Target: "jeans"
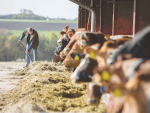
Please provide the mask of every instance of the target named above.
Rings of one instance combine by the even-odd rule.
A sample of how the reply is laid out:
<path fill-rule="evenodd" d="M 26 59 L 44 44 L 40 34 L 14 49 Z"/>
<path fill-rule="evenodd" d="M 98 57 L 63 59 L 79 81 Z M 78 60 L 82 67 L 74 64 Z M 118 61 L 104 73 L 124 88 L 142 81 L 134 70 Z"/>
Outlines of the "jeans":
<path fill-rule="evenodd" d="M 33 49 L 33 61 L 37 61 L 37 48 L 35 49 Z M 31 50 L 30 50 L 28 54 L 26 54 L 25 58 L 26 56 L 26 65 L 27 67 L 30 63 L 30 57 L 27 55 L 30 54 Z M 30 44 L 27 44 L 26 48 L 26 52 L 30 47 Z"/>

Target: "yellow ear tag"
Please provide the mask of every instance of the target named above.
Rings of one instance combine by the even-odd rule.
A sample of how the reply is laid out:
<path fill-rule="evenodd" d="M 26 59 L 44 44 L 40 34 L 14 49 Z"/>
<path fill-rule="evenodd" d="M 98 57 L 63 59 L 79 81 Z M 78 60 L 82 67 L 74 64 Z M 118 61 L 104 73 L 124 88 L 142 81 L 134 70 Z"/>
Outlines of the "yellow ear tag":
<path fill-rule="evenodd" d="M 92 51 L 90 54 L 90 58 L 93 59 L 97 58 L 96 57 L 94 53 Z"/>
<path fill-rule="evenodd" d="M 122 93 L 120 89 L 118 88 L 114 90 L 114 95 L 119 97 L 122 96 Z"/>
<path fill-rule="evenodd" d="M 110 77 L 110 75 L 105 69 L 102 73 L 102 79 L 106 81 L 109 81 Z"/>
<path fill-rule="evenodd" d="M 76 54 L 74 58 L 76 62 L 77 61 L 80 60 L 79 56 L 77 55 Z"/>

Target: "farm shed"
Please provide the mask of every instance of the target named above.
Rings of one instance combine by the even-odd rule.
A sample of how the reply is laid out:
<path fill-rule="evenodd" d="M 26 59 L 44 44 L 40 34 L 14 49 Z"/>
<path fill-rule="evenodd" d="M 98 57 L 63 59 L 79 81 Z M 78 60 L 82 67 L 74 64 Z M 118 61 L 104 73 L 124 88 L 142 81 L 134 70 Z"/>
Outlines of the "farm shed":
<path fill-rule="evenodd" d="M 78 28 L 84 28 L 91 29 L 91 17 L 92 13 L 90 13 L 89 9 L 93 10 L 95 14 L 94 20 L 95 25 L 94 26 L 94 31 L 101 31 L 105 34 L 116 35 L 133 35 L 138 31 L 150 24 L 150 0 L 69 0 L 79 5 L 78 16 Z"/>

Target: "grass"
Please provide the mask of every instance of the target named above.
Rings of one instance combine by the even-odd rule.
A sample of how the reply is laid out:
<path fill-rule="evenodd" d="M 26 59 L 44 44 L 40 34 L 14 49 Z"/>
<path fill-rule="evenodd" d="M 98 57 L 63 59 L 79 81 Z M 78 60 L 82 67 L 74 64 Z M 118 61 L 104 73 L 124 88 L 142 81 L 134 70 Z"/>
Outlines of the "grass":
<path fill-rule="evenodd" d="M 16 36 L 21 36 L 24 30 L 8 30 L 10 31 Z M 49 36 L 52 31 L 37 31 L 40 36 L 45 35 L 45 36 Z M 60 35 L 60 31 L 54 31 L 57 36 L 59 37 Z"/>
<path fill-rule="evenodd" d="M 34 20 L 20 19 L 0 19 L 0 21 L 11 22 L 35 22 L 48 23 L 73 23 L 77 24 L 78 23 L 77 19 L 76 21 L 62 20 L 48 20 L 50 21 L 44 20 Z"/>

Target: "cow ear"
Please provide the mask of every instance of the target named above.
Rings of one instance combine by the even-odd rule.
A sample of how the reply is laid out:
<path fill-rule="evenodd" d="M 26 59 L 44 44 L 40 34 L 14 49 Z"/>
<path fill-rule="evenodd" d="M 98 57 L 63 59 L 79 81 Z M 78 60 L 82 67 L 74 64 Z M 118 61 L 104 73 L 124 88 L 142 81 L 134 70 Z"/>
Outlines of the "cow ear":
<path fill-rule="evenodd" d="M 63 31 L 60 32 L 61 36 L 62 35 L 66 33 Z"/>
<path fill-rule="evenodd" d="M 85 46 L 84 52 L 85 54 L 89 54 L 95 50 L 93 49 L 89 46 L 87 46 L 86 48 Z"/>
<path fill-rule="evenodd" d="M 70 56 L 74 59 L 77 54 L 78 56 L 78 53 L 72 53 Z"/>
<path fill-rule="evenodd" d="M 97 49 L 92 47 L 93 46 L 87 46 L 86 48 L 85 46 L 84 53 L 86 54 L 90 54 L 91 52 L 95 53 L 99 51 Z"/>
<path fill-rule="evenodd" d="M 95 59 L 96 57 L 96 53 L 99 51 L 92 49 L 94 48 L 88 47 L 87 46 L 84 50 L 85 55 L 86 54 L 89 54 L 89 56 L 91 59 Z"/>
<path fill-rule="evenodd" d="M 113 92 L 114 96 L 119 97 L 123 96 L 123 90 L 126 90 L 124 86 L 117 84 L 111 84 L 107 87 L 109 87 L 109 89 Z"/>
<path fill-rule="evenodd" d="M 82 31 L 81 34 L 80 39 L 84 39 L 88 40 L 89 34 L 88 32 Z"/>
<path fill-rule="evenodd" d="M 65 32 L 67 32 L 69 27 L 70 26 L 64 26 L 66 27 L 62 30 Z"/>
<path fill-rule="evenodd" d="M 70 56 L 77 61 L 78 60 L 79 60 L 85 57 L 85 54 L 83 52 L 82 54 L 76 53 L 72 53 Z"/>
<path fill-rule="evenodd" d="M 64 29 L 68 29 L 69 28 L 68 24 L 67 27 L 66 25 Z"/>

